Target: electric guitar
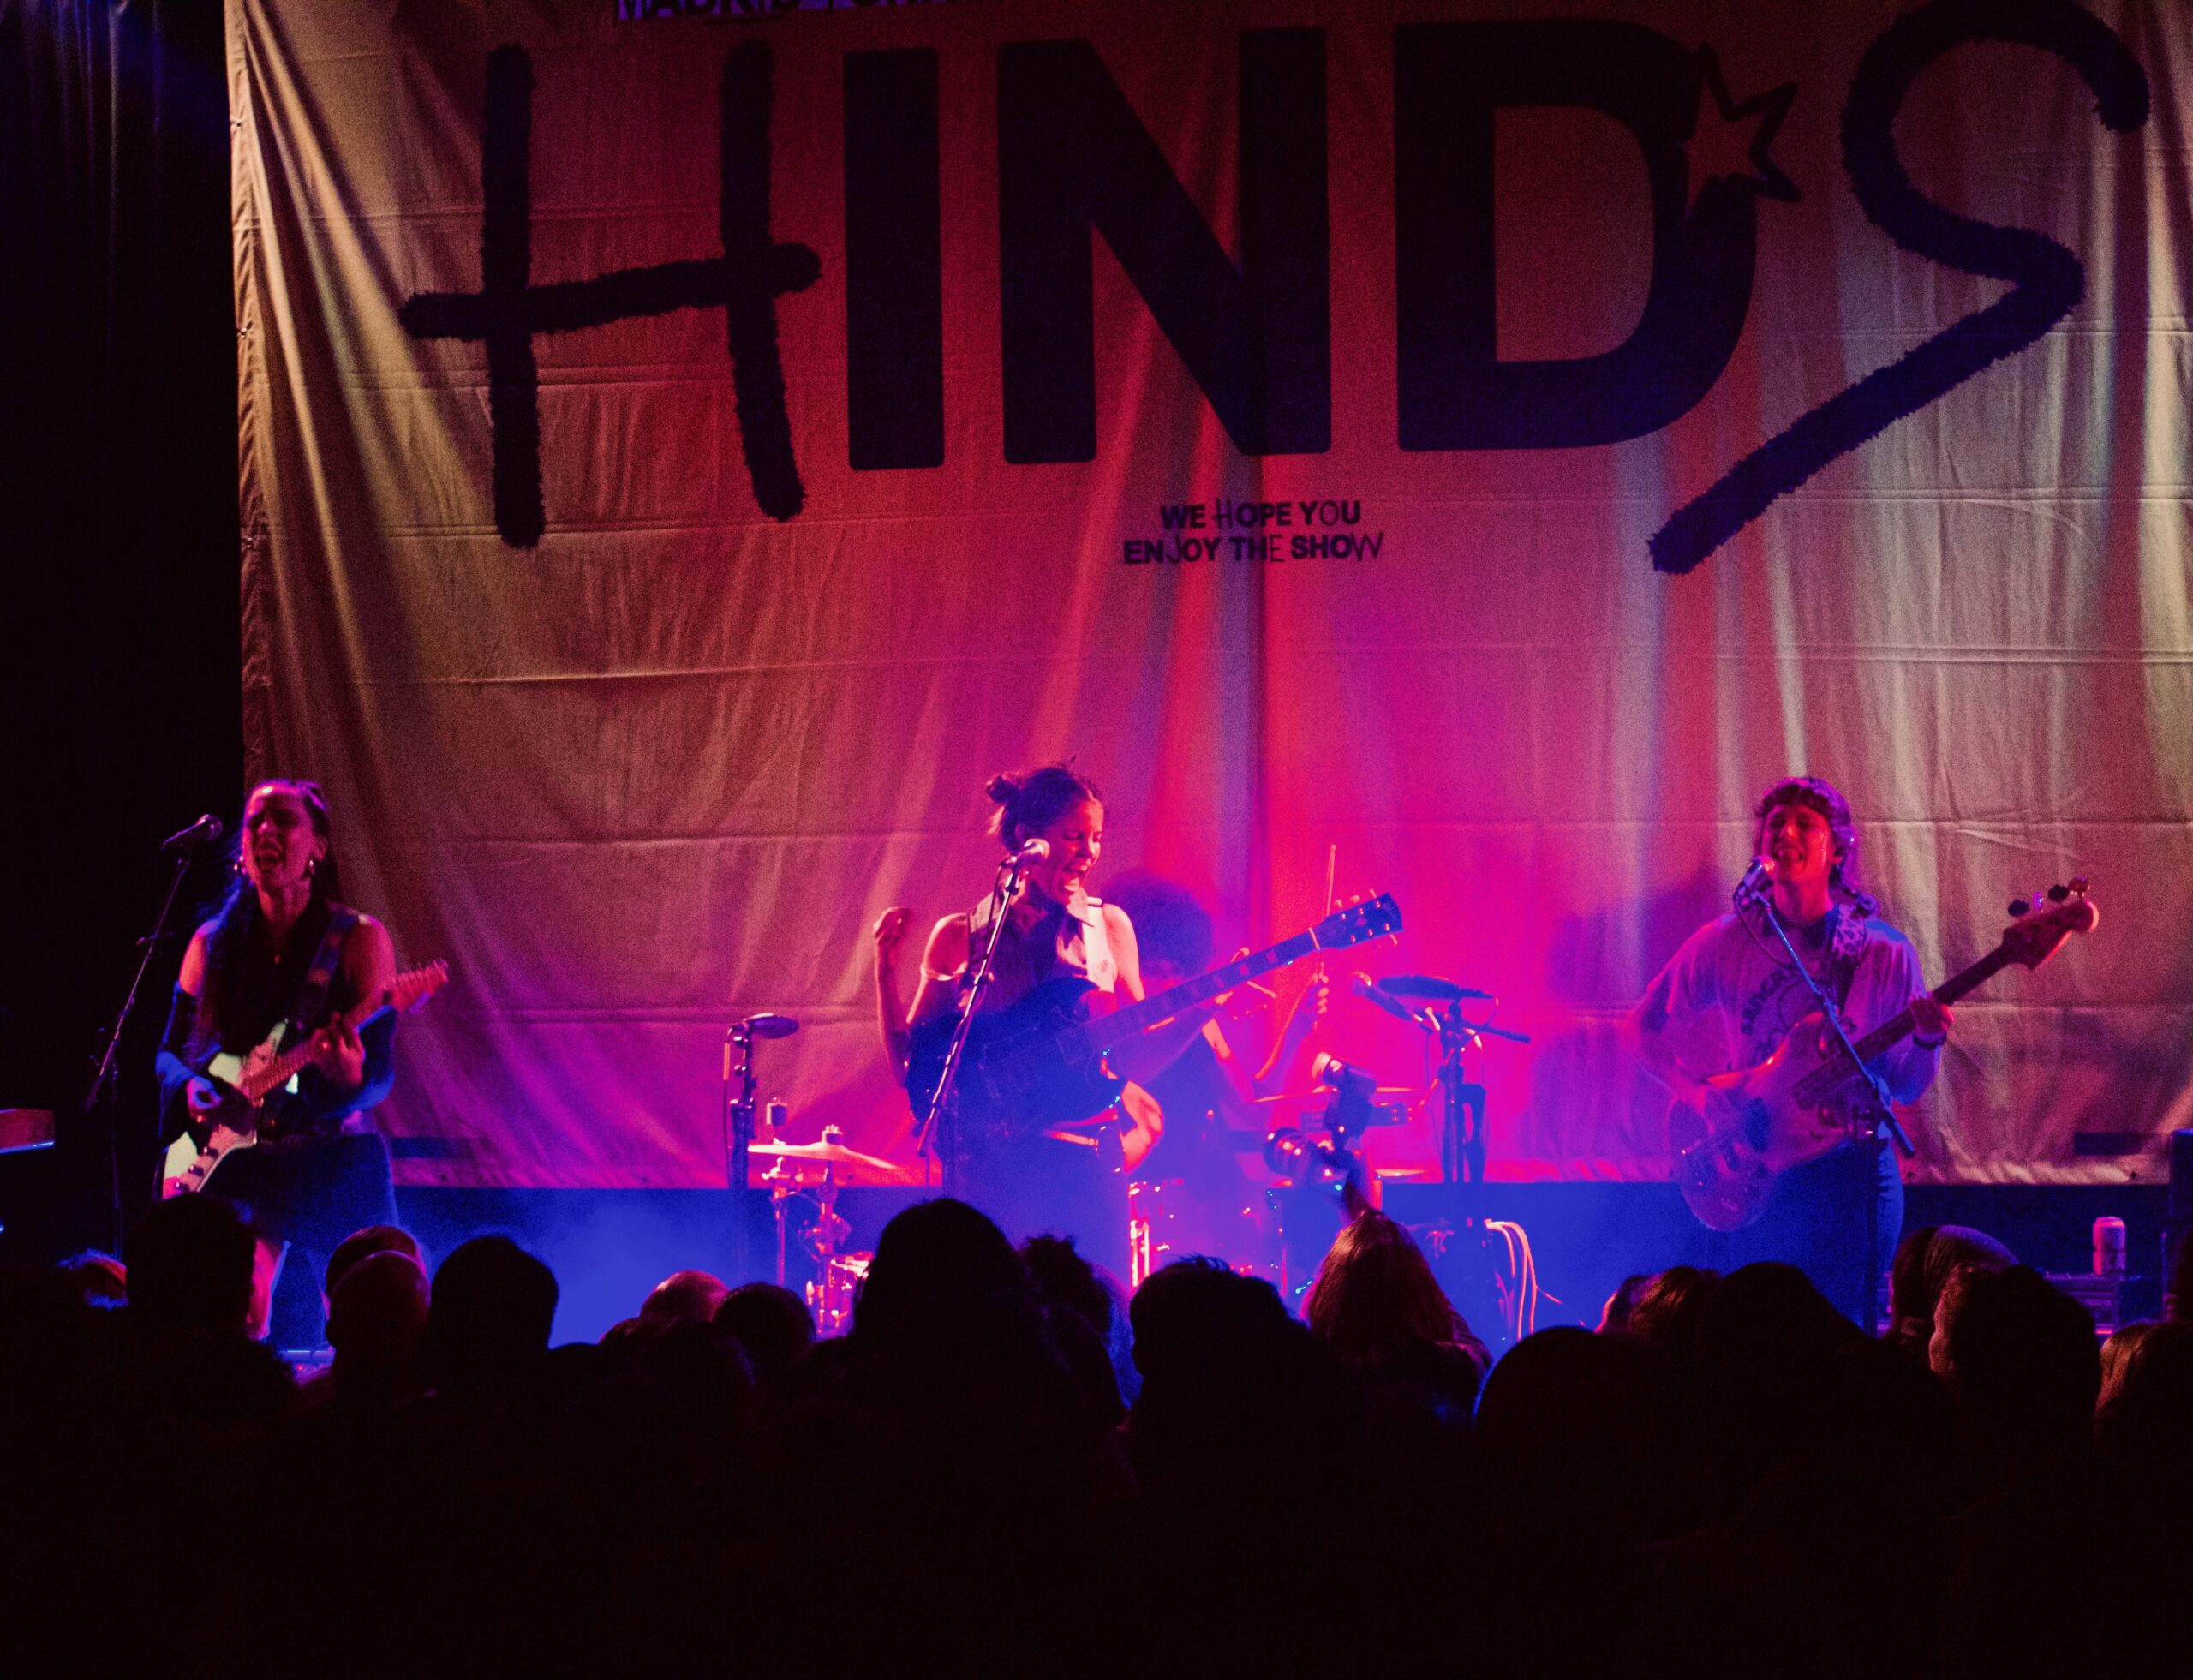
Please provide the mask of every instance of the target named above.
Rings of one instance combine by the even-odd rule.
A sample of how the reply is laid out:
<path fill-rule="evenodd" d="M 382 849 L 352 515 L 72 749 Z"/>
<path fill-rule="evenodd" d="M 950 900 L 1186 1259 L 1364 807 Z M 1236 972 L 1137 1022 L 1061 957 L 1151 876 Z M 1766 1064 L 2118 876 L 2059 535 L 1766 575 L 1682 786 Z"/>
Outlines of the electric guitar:
<path fill-rule="evenodd" d="M 1304 933 L 1135 1003 L 1092 1016 L 1087 1007 L 1095 989 L 1080 976 L 1064 976 L 1038 985 L 1006 1010 L 974 1018 L 955 1086 L 963 1142 L 983 1134 L 1011 1139 L 1094 1117 L 1117 1101 L 1123 1082 L 1102 1065 L 1105 1052 L 1248 980 L 1318 951 L 1341 948 L 1400 931 L 1402 916 L 1390 894 L 1371 901 L 1342 906 Z M 947 1009 L 913 1029 L 907 1087 L 917 1118 L 927 1120 L 960 1016 Z"/>
<path fill-rule="evenodd" d="M 168 1149 L 163 1171 L 162 1198 L 200 1191 L 221 1160 L 260 1141 L 260 1118 L 269 1097 L 289 1088 L 311 1059 L 310 1036 L 286 1049 L 277 1048 L 287 1024 L 245 1055 L 218 1053 L 186 1090 L 192 1124 Z M 397 975 L 387 987 L 353 1006 L 339 1018 L 352 1031 L 361 1031 L 385 1014 L 410 1013 L 440 989 L 449 978 L 446 962 L 439 961 Z"/>
<path fill-rule="evenodd" d="M 1702 1103 L 1676 1102 L 1667 1121 L 1676 1180 L 1691 1211 L 1708 1228 L 1726 1232 L 1748 1225 L 1760 1216 L 1778 1176 L 1861 1137 L 1849 1100 L 1860 1090 L 1855 1074 L 1820 1011 L 1814 1010 L 1793 1025 L 1772 1055 L 1754 1067 L 1713 1076 Z M 2100 917 L 2082 881 L 2073 881 L 2064 901 L 2012 923 L 1994 950 L 1933 990 L 1931 997 L 1944 1006 L 1954 1004 L 2012 962 L 2034 969 L 2053 955 L 2071 934 L 2091 931 Z M 1914 1030 L 1908 1007 L 1854 1043 L 1859 1058 L 1870 1066 Z"/>

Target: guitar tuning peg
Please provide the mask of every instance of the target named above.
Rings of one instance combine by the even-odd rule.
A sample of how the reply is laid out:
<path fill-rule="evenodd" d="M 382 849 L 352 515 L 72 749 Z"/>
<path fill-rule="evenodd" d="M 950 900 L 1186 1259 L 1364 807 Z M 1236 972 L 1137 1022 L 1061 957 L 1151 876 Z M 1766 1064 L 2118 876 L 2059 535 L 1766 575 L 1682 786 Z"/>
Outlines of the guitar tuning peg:
<path fill-rule="evenodd" d="M 2065 884 L 2059 883 L 2050 887 L 2047 890 L 2047 896 L 2051 903 L 2062 904 L 2070 897 L 2070 889 Z"/>
<path fill-rule="evenodd" d="M 2086 897 L 2089 890 L 2089 884 L 2084 876 L 2073 876 L 2068 884 L 2070 893 L 2081 898 Z"/>
<path fill-rule="evenodd" d="M 2031 905 L 2025 898 L 2013 899 L 2007 906 L 2008 914 L 2014 918 L 2021 918 L 2029 913 Z"/>

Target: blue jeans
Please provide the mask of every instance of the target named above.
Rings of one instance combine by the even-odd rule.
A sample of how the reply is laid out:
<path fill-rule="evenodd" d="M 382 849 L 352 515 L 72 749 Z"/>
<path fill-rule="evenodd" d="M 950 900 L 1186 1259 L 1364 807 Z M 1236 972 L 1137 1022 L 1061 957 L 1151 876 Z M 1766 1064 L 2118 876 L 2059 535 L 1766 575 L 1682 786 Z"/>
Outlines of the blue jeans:
<path fill-rule="evenodd" d="M 1905 1197 L 1898 1164 L 1891 1145 L 1885 1139 L 1870 1145 L 1849 1146 L 1781 1175 L 1759 1221 L 1736 1232 L 1714 1235 L 1708 1242 L 1708 1264 L 1724 1272 L 1758 1261 L 1779 1261 L 1799 1266 L 1837 1309 L 1870 1335 L 1873 1331 L 1879 1279 L 1890 1264 L 1901 1232 Z M 1871 1252 L 1867 1252 L 1869 1211 L 1875 1217 Z"/>

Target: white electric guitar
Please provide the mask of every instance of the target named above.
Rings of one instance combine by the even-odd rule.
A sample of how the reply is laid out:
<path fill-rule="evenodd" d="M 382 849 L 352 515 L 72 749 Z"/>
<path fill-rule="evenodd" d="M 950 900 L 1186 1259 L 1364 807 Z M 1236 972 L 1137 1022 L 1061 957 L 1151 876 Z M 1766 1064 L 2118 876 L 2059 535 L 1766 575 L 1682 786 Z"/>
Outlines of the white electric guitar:
<path fill-rule="evenodd" d="M 277 1047 L 285 1028 L 278 1026 L 266 1042 L 242 1056 L 217 1053 L 200 1075 L 192 1079 L 186 1093 L 193 1123 L 169 1148 L 163 1169 L 162 1198 L 200 1191 L 222 1159 L 259 1141 L 259 1117 L 269 1096 L 295 1087 L 296 1078 L 311 1060 L 310 1036 L 284 1049 Z M 362 1000 L 340 1017 L 343 1025 L 356 1032 L 385 1013 L 409 1013 L 448 983 L 447 963 L 439 961 L 402 973 L 379 992 Z"/>

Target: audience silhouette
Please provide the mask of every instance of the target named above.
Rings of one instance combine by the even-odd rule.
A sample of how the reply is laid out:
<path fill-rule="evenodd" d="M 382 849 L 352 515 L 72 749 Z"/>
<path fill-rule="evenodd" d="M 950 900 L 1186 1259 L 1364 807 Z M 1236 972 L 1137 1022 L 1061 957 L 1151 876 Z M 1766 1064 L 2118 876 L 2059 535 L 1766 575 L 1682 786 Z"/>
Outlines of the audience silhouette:
<path fill-rule="evenodd" d="M 254 1336 L 254 1235 L 242 1210 L 204 1194 L 151 1210 L 120 1264 L 99 1254 L 0 1274 L 0 1424 L 15 1443 L 9 1522 L 0 1526 L 0 1605 L 15 1671 L 641 1672 L 948 1666 L 974 1672 L 1317 1671 L 1367 1660 L 1531 1671 L 1992 1675 L 2067 1668 L 2091 1649 L 2099 1605 L 2169 1602 L 2193 1565 L 2193 1324 L 2130 1326 L 2100 1350 L 2085 1310 L 1977 1231 L 1915 1231 L 1897 1256 L 1892 1331 L 1867 1336 L 1792 1267 L 1676 1268 L 1632 1280 L 1599 1330 L 1546 1328 L 1491 1361 L 1404 1225 L 1366 1211 L 1335 1241 L 1297 1318 L 1270 1282 L 1204 1258 L 1174 1260 L 1128 1294 L 1061 1235 L 1013 1247 L 976 1208 L 941 1199 L 906 1209 L 883 1231 L 846 1337 L 820 1342 L 801 1298 L 775 1286 L 673 1273 L 599 1343 L 550 1347 L 559 1287 L 548 1267 L 506 1236 L 474 1238 L 428 1273 L 417 1244 L 394 1227 L 358 1232 L 329 1261 L 331 1366 L 303 1384 Z"/>

